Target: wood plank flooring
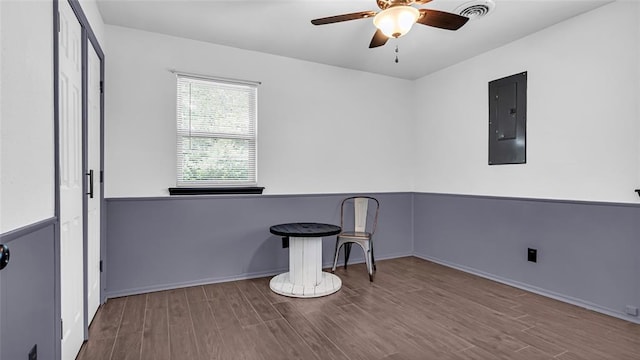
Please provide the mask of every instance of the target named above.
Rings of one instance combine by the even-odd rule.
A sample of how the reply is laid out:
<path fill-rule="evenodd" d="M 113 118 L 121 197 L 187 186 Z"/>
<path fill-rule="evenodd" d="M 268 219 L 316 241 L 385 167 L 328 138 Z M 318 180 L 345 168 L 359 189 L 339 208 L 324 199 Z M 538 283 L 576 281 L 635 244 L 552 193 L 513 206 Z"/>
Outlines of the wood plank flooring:
<path fill-rule="evenodd" d="M 428 359 L 449 360 L 509 359 L 520 360 L 554 359 L 559 360 L 640 360 L 640 325 L 634 324 L 517 289 L 413 257 L 378 261 L 375 282 L 370 283 L 363 263 L 336 270 L 344 285 L 338 293 L 326 297 L 311 299 L 286 298 L 270 291 L 268 278 L 264 278 L 200 286 L 112 299 L 100 308 L 90 328 L 90 336 L 77 357 L 81 360 L 119 360 L 123 359 L 184 360 L 244 359 L 251 360 L 293 359 L 380 360 Z"/>

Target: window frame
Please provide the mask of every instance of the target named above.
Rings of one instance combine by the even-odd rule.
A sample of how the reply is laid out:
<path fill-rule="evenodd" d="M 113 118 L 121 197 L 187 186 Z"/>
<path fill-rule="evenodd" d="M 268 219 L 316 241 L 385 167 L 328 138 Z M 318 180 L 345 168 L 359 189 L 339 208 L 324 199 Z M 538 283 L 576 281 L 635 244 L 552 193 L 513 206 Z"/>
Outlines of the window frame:
<path fill-rule="evenodd" d="M 170 195 L 219 194 L 239 194 L 244 193 L 251 194 L 262 193 L 263 188 L 257 186 L 258 176 L 258 88 L 259 82 L 212 77 L 173 71 L 176 75 L 176 187 L 169 188 Z M 205 83 L 211 86 L 223 88 L 231 86 L 243 89 L 250 92 L 247 109 L 250 110 L 248 127 L 249 131 L 245 134 L 230 132 L 210 131 L 200 131 L 194 132 L 192 128 L 181 125 L 181 98 L 180 89 L 184 81 L 189 81 Z M 250 179 L 234 181 L 216 179 L 198 180 L 184 180 L 182 176 L 185 166 L 182 147 L 185 140 L 190 138 L 207 139 L 240 139 L 249 141 L 249 158 L 246 164 Z"/>

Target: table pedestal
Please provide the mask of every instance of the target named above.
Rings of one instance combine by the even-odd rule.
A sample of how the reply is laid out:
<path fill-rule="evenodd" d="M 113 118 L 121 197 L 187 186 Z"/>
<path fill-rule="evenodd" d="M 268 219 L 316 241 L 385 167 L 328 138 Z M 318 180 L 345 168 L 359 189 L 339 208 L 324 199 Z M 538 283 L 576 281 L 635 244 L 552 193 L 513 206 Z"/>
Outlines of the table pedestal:
<path fill-rule="evenodd" d="M 290 237 L 289 248 L 289 272 L 278 275 L 271 279 L 270 284 L 270 288 L 275 292 L 282 295 L 293 297 L 318 297 L 328 295 L 334 293 L 340 289 L 342 284 L 340 278 L 333 274 L 322 271 L 322 237 Z"/>

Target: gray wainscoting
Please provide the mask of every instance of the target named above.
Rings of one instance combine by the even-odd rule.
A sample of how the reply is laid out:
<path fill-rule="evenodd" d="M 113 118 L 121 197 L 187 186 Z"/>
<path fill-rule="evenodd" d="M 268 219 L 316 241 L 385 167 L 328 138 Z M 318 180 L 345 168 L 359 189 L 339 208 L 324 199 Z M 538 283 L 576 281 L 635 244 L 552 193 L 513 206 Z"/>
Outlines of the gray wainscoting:
<path fill-rule="evenodd" d="M 639 317 L 625 315 L 625 306 L 640 307 L 640 206 L 628 204 L 616 204 L 517 199 L 471 196 L 426 194 L 414 194 L 414 251 L 417 256 L 523 288 L 598 311 L 637 322 Z M 527 248 L 536 248 L 538 252 L 538 263 L 527 262 Z"/>
<path fill-rule="evenodd" d="M 627 306 L 640 307 L 640 206 L 636 205 L 417 193 L 385 193 L 373 195 L 381 201 L 380 221 L 376 239 L 377 259 L 413 255 L 638 323 L 640 318 L 624 314 Z M 302 221 L 339 223 L 339 203 L 347 194 L 332 195 L 163 197 L 158 198 L 107 199 L 106 296 L 112 297 L 177 287 L 270 275 L 285 271 L 288 267 L 288 250 L 281 248 L 280 238 L 270 234 L 268 228 L 273 224 Z M 325 239 L 323 252 L 324 264 L 329 267 L 334 249 L 334 239 Z M 538 250 L 538 263 L 527 262 L 527 247 Z M 363 262 L 362 254 L 354 247 L 353 261 Z"/>
<path fill-rule="evenodd" d="M 55 289 L 56 279 L 54 246 L 55 242 L 55 219 L 50 219 L 1 235 L 0 242 L 10 247 L 11 255 L 9 265 L 0 272 L 0 359 L 27 359 L 30 349 L 37 344 L 38 359 L 49 360 L 55 359 L 56 349 L 56 321 L 56 312 Z"/>
<path fill-rule="evenodd" d="M 106 199 L 107 226 L 106 257 L 106 296 L 112 297 L 178 287 L 276 274 L 288 270 L 288 249 L 282 249 L 281 238 L 270 234 L 269 227 L 276 224 L 291 222 L 322 222 L 339 224 L 340 202 L 347 194 L 326 195 L 258 196 L 205 196 L 115 199 Z M 381 203 L 378 227 L 375 238 L 376 259 L 413 255 L 412 193 L 378 193 L 373 194 Z M 326 238 L 323 245 L 323 258 L 325 266 L 331 264 L 335 245 L 335 238 Z M 361 251 L 354 247 L 350 262 L 364 262 Z"/>

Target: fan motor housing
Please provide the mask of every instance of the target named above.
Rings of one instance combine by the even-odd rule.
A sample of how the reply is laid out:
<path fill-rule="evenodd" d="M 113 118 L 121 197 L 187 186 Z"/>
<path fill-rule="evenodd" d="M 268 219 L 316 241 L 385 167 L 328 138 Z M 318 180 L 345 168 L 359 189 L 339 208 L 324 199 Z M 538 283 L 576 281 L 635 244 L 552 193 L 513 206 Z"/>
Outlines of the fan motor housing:
<path fill-rule="evenodd" d="M 415 2 L 413 1 L 415 0 L 376 0 L 377 4 L 380 9 L 384 10 L 393 6 L 404 5 L 409 5 Z"/>

